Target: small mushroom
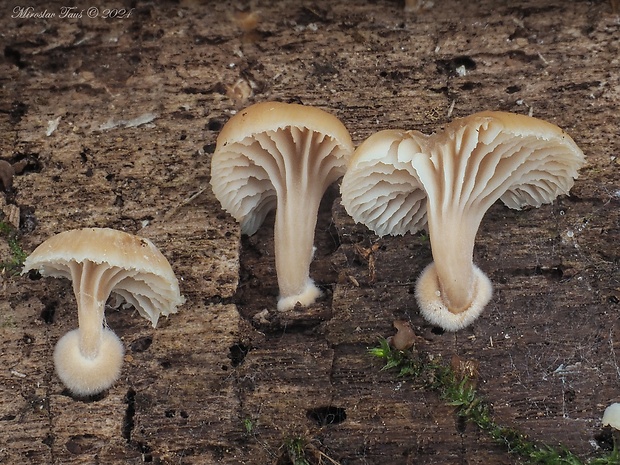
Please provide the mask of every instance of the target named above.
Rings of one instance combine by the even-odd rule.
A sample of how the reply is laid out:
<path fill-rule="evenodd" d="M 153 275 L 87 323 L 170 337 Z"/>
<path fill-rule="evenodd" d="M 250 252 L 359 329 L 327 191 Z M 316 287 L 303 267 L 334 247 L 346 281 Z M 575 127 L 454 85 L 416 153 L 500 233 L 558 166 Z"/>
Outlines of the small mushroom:
<path fill-rule="evenodd" d="M 178 282 L 170 265 L 166 259 L 150 240 L 108 228 L 88 228 L 68 231 L 53 236 L 38 246 L 25 261 L 22 274 L 32 270 L 38 270 L 42 276 L 65 277 L 72 280 L 74 293 L 77 301 L 79 328 L 66 333 L 57 343 L 54 353 L 55 366 L 59 377 L 71 392 L 79 396 L 86 396 L 96 394 L 110 387 L 120 375 L 124 351 L 122 343 L 115 333 L 106 326 L 104 312 L 106 301 L 112 292 L 134 306 L 140 314 L 156 326 L 159 316 L 174 313 L 185 300 L 180 294 Z"/>
<path fill-rule="evenodd" d="M 279 289 L 278 310 L 289 310 L 299 303 L 307 307 L 322 294 L 308 274 L 314 251 L 313 244 L 319 206 L 325 189 L 345 173 L 347 159 L 353 151 L 353 145 L 348 131 L 336 117 L 317 108 L 300 105 L 275 102 L 266 102 L 253 105 L 239 112 L 227 122 L 218 136 L 216 148 L 212 159 L 211 180 L 213 191 L 223 207 L 241 224 L 241 232 L 250 236 L 255 233 L 271 210 L 276 209 L 274 236 L 276 269 Z"/>
<path fill-rule="evenodd" d="M 356 221 L 364 223 L 378 234 L 402 234 L 419 230 L 427 223 L 434 261 L 424 271 L 417 282 L 416 297 L 421 311 L 428 321 L 446 330 L 455 331 L 468 325 L 476 319 L 492 297 L 492 283 L 473 262 L 473 251 L 476 233 L 486 210 L 499 198 L 510 208 L 518 209 L 550 203 L 560 194 L 567 194 L 585 160 L 582 152 L 572 139 L 556 125 L 534 118 L 510 113 L 488 111 L 455 120 L 442 131 L 430 136 L 414 131 L 383 131 L 370 137 L 355 151 L 341 186 L 343 206 Z"/>
<path fill-rule="evenodd" d="M 611 403 L 605 410 L 602 419 L 602 426 L 609 426 L 615 430 L 620 432 L 620 403 Z"/>

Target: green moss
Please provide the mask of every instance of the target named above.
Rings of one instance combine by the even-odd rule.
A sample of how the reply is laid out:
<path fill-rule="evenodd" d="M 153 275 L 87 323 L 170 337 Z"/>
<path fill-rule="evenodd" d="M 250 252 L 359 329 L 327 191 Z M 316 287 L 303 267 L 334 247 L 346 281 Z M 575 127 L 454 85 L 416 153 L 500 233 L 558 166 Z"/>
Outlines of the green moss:
<path fill-rule="evenodd" d="M 28 254 L 22 248 L 18 241 L 18 231 L 10 225 L 4 222 L 0 221 L 0 235 L 7 242 L 10 252 L 10 256 L 2 259 L 0 262 L 0 271 L 11 274 L 17 274 L 19 273 Z"/>

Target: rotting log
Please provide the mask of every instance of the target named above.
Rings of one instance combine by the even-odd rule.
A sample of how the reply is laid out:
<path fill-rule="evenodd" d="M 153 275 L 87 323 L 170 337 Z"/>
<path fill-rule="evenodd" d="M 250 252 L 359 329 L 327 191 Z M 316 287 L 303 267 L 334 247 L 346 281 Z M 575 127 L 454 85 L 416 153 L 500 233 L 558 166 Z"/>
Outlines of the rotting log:
<path fill-rule="evenodd" d="M 552 445 L 562 444 L 586 458 L 594 453 L 602 412 L 608 403 L 618 400 L 620 335 L 619 203 L 620 25 L 608 2 L 497 1 L 440 1 L 416 14 L 404 13 L 401 1 L 352 3 L 319 1 L 309 4 L 287 1 L 234 6 L 186 1 L 162 6 L 138 1 L 129 18 L 59 18 L 62 1 L 45 3 L 54 18 L 13 18 L 11 11 L 0 16 L 5 60 L 0 61 L 0 146 L 3 160 L 36 160 L 14 179 L 12 191 L 0 194 L 22 211 L 20 244 L 28 251 L 61 230 L 91 226 L 114 227 L 150 237 L 173 264 L 188 303 L 154 330 L 130 309 L 107 312 L 107 322 L 124 341 L 127 351 L 122 378 L 104 396 L 85 402 L 70 398 L 53 372 L 51 353 L 58 338 L 77 323 L 70 282 L 2 275 L 0 313 L 0 463 L 116 463 L 249 464 L 286 463 L 286 440 L 296 437 L 342 464 L 472 463 L 501 465 L 519 462 L 471 425 L 461 425 L 437 396 L 396 378 L 365 352 L 381 336 L 391 335 L 393 319 L 408 319 L 431 353 L 475 359 L 480 363 L 479 388 L 499 421 Z M 314 311 L 274 318 L 276 290 L 271 225 L 251 239 L 240 239 L 236 223 L 220 209 L 208 187 L 210 158 L 219 129 L 234 112 L 251 103 L 271 99 L 300 102 L 324 108 L 341 118 L 357 143 L 379 129 L 402 128 L 433 132 L 455 117 L 487 109 L 529 113 L 565 128 L 589 159 L 570 196 L 536 210 L 516 212 L 495 204 L 484 219 L 476 241 L 475 260 L 496 286 L 492 302 L 474 325 L 456 334 L 438 332 L 419 317 L 412 292 L 416 276 L 430 260 L 430 247 L 423 235 L 378 239 L 348 218 L 335 196 L 322 208 L 311 275 L 327 292 Z M 346 418 L 326 423 L 307 413 L 323 407 L 343 408 Z M 239 22 L 238 7 L 259 14 L 256 28 Z M 268 309 L 267 324 L 252 317 Z M 362 249 L 372 250 L 374 271 Z"/>

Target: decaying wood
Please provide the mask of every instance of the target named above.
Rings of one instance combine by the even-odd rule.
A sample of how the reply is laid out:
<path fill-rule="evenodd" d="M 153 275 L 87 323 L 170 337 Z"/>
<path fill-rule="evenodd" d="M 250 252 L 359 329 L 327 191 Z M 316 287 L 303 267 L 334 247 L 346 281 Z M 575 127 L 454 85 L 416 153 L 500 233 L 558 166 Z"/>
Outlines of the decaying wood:
<path fill-rule="evenodd" d="M 51 0 L 33 13 L 55 13 L 55 17 L 22 16 L 15 9 L 0 16 L 5 61 L 0 62 L 0 158 L 12 164 L 28 162 L 15 176 L 5 203 L 20 209 L 20 242 L 28 252 L 51 235 L 73 227 L 111 226 L 151 238 L 166 256 L 179 276 L 188 303 L 153 329 L 131 309 L 108 309 L 107 322 L 123 340 L 127 351 L 121 379 L 110 390 L 90 401 L 72 399 L 53 372 L 52 353 L 56 340 L 78 324 L 69 281 L 3 275 L 0 284 L 0 463 L 104 464 L 286 464 L 285 443 L 290 438 L 304 438 L 313 462 L 330 459 L 342 464 L 511 464 L 519 461 L 473 426 L 462 424 L 437 396 L 385 371 L 366 352 L 381 337 L 394 335 L 393 320 L 407 320 L 429 352 L 475 365 L 479 392 L 492 403 L 494 418 L 550 445 L 562 444 L 586 458 L 596 453 L 603 408 L 620 397 L 620 195 L 618 119 L 620 112 L 620 20 L 608 1 L 416 2 L 417 11 L 404 12 L 405 2 L 201 2 L 190 0 L 162 4 L 137 1 L 131 12 L 104 19 L 104 6 L 84 5 L 82 17 L 59 17 L 64 3 Z M 232 114 L 249 104 L 270 99 L 316 104 L 341 118 L 357 143 L 380 129 L 400 128 L 434 132 L 453 118 L 490 108 L 532 115 L 562 126 L 582 148 L 589 160 L 571 194 L 537 210 L 511 211 L 498 204 L 487 213 L 478 235 L 474 259 L 496 286 L 493 300 L 477 322 L 457 334 L 439 332 L 419 316 L 413 294 L 416 277 L 432 258 L 425 234 L 379 239 L 347 217 L 335 189 L 321 207 L 312 275 L 326 293 L 314 308 L 278 315 L 271 221 L 252 238 L 240 238 L 238 226 L 219 206 L 209 187 L 210 158 L 219 130 Z"/>

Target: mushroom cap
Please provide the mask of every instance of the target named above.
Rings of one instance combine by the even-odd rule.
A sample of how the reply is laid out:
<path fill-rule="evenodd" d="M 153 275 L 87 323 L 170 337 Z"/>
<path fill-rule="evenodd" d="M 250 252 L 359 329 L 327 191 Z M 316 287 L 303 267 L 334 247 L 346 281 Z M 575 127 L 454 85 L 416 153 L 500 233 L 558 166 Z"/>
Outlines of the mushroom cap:
<path fill-rule="evenodd" d="M 605 409 L 602 420 L 602 426 L 610 426 L 616 430 L 620 430 L 620 403 L 612 403 Z"/>
<path fill-rule="evenodd" d="M 414 131 L 387 130 L 374 134 L 358 147 L 349 162 L 349 166 L 341 185 L 342 203 L 355 221 L 365 224 L 379 235 L 415 232 L 426 225 L 429 195 L 435 199 L 436 209 L 441 209 L 444 205 L 457 203 L 485 212 L 498 198 L 510 208 L 520 209 L 528 205 L 536 207 L 552 201 L 560 194 L 567 194 L 585 161 L 583 153 L 571 138 L 556 125 L 533 117 L 499 111 L 485 111 L 452 121 L 445 129 L 430 136 Z"/>
<path fill-rule="evenodd" d="M 110 291 L 126 299 L 128 303 L 133 304 L 140 314 L 156 326 L 159 316 L 174 313 L 185 300 L 180 293 L 178 282 L 168 261 L 150 240 L 124 232 L 108 228 L 87 228 L 66 231 L 51 237 L 37 247 L 25 260 L 22 274 L 34 269 L 38 270 L 43 276 L 64 277 L 71 279 L 71 266 L 89 262 L 109 268 L 114 282 Z"/>
<path fill-rule="evenodd" d="M 71 392 L 79 396 L 87 396 L 96 394 L 110 387 L 120 376 L 124 352 L 123 344 L 116 334 L 111 330 L 104 328 L 101 337 L 101 349 L 96 357 L 85 357 L 81 352 L 79 346 L 79 329 L 72 330 L 67 333 L 57 342 L 53 356 L 57 373 L 60 379 Z"/>
<path fill-rule="evenodd" d="M 223 206 L 241 225 L 242 233 L 250 235 L 256 232 L 269 212 L 276 207 L 278 199 L 288 189 L 294 189 L 299 186 L 289 185 L 306 181 L 316 183 L 314 189 L 322 195 L 327 187 L 343 175 L 346 169 L 346 160 L 353 151 L 353 146 L 349 132 L 338 118 L 316 107 L 278 102 L 261 102 L 253 105 L 237 113 L 223 127 L 217 139 L 217 145 L 211 161 L 211 184 L 215 195 Z"/>
<path fill-rule="evenodd" d="M 349 166 L 341 185 L 342 203 L 349 214 L 355 221 L 364 224 L 380 236 L 389 235 L 402 235 L 408 232 L 415 233 L 427 224 L 426 194 L 411 163 L 411 156 L 406 150 L 424 153 L 428 136 L 416 131 L 392 130 L 384 130 L 371 135 L 356 149 L 349 162 Z"/>
<path fill-rule="evenodd" d="M 463 187 L 453 192 L 455 200 L 469 198 L 469 203 L 479 205 L 486 210 L 498 198 L 509 208 L 520 209 L 526 206 L 538 207 L 551 202 L 559 195 L 568 193 L 578 175 L 578 170 L 585 162 L 584 154 L 571 137 L 555 124 L 531 116 L 499 111 L 485 111 L 452 121 L 442 132 L 434 134 L 428 142 L 448 154 L 441 162 L 434 160 L 435 166 L 442 166 L 445 179 L 439 182 Z"/>

